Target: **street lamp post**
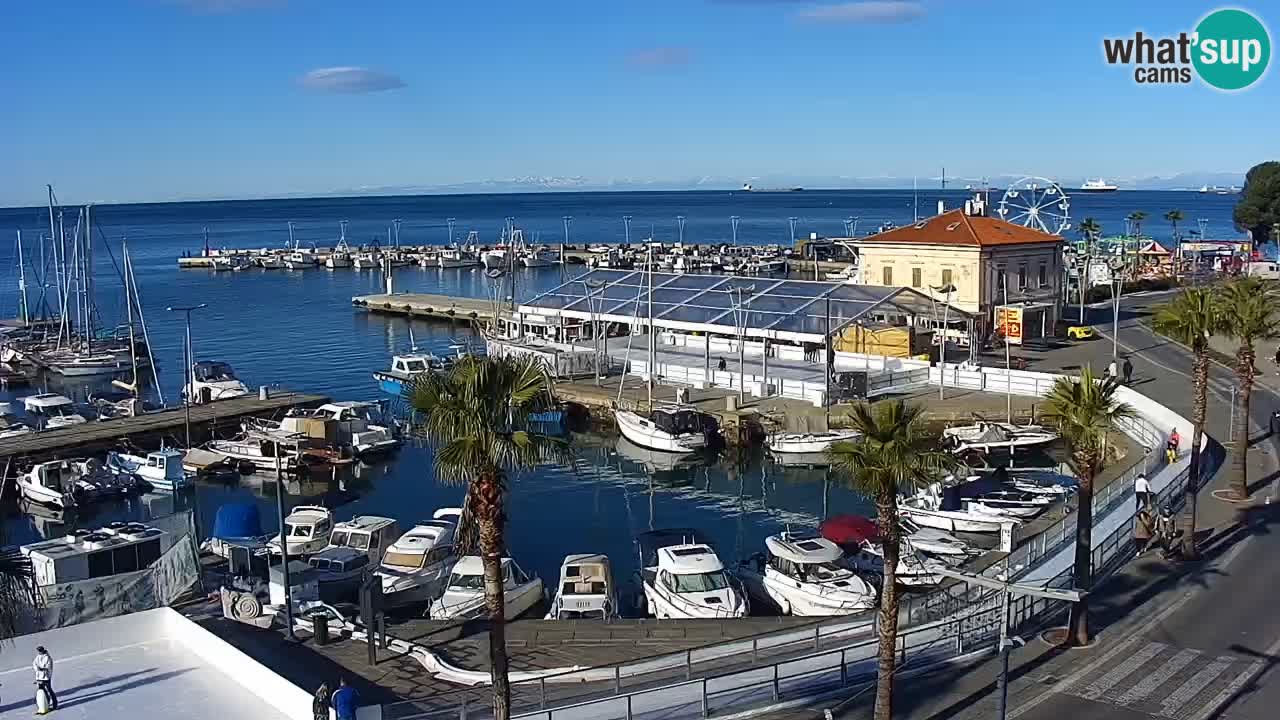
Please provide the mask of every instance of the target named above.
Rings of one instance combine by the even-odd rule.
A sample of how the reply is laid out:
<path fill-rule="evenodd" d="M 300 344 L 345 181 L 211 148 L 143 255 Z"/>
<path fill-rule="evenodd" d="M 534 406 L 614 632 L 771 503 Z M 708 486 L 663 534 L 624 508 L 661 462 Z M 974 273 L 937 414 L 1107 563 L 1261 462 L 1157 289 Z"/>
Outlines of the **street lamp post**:
<path fill-rule="evenodd" d="M 185 317 L 185 337 L 184 348 L 185 380 L 186 386 L 183 393 L 184 403 L 184 410 L 185 440 L 187 450 L 191 448 L 190 406 L 193 399 L 194 389 L 194 376 L 191 325 L 191 312 L 207 307 L 207 302 L 192 306 L 170 306 L 165 309 L 170 312 L 182 312 Z"/>
<path fill-rule="evenodd" d="M 954 285 L 948 283 L 941 286 L 931 288 L 935 294 L 941 292 L 945 293 L 942 332 L 939 343 L 939 399 L 943 400 L 945 396 L 945 356 L 949 325 L 949 306 L 950 295 L 955 289 Z"/>
<path fill-rule="evenodd" d="M 682 215 L 678 215 L 676 218 L 678 227 L 678 242 L 682 248 L 683 246 L 684 231 L 686 222 L 686 217 Z"/>
<path fill-rule="evenodd" d="M 582 280 L 586 293 L 586 299 L 588 307 L 589 320 L 592 334 L 595 359 L 594 363 L 596 384 L 600 387 L 602 380 L 600 364 L 602 352 L 607 354 L 607 337 L 602 339 L 600 334 L 598 317 L 599 313 L 597 309 L 600 301 L 595 298 L 595 291 L 603 289 L 607 285 L 606 281 Z"/>
<path fill-rule="evenodd" d="M 1118 362 L 1118 317 L 1123 286 L 1127 272 L 1125 260 L 1123 256 L 1113 258 L 1108 262 L 1111 272 L 1111 278 L 1113 291 L 1112 295 L 1113 313 L 1113 361 Z"/>
<path fill-rule="evenodd" d="M 448 244 L 452 247 L 454 240 L 454 227 L 456 222 L 456 218 L 450 217 L 446 220 L 448 231 Z"/>
<path fill-rule="evenodd" d="M 735 323 L 738 337 L 739 355 L 739 404 L 745 401 L 745 333 L 747 318 L 746 306 L 749 302 L 751 296 L 754 292 L 754 285 L 750 286 L 734 286 L 729 289 L 735 319 Z M 737 297 L 734 299 L 735 292 Z"/>
<path fill-rule="evenodd" d="M 630 247 L 630 227 L 632 219 L 632 215 L 624 215 L 622 218 L 624 226 L 624 246 Z"/>
<path fill-rule="evenodd" d="M 740 216 L 734 215 L 729 219 L 731 220 L 732 242 L 733 246 L 737 248 L 738 240 L 738 229 L 740 220 Z"/>

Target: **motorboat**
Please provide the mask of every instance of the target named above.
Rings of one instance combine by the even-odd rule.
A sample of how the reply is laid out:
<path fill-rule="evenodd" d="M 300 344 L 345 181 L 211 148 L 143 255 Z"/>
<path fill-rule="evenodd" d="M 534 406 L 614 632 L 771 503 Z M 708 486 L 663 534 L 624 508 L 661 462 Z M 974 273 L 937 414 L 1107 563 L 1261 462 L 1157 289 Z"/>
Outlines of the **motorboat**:
<path fill-rule="evenodd" d="M 354 589 L 361 581 L 373 563 L 368 553 L 347 547 L 328 547 L 310 556 L 307 560 L 308 564 L 317 571 L 317 581 L 322 586 L 321 590 L 331 593 Z"/>
<path fill-rule="evenodd" d="M 960 562 L 981 552 L 949 532 L 933 527 L 922 527 L 907 517 L 901 515 L 899 519 L 903 532 L 903 537 L 909 538 L 918 551 L 930 556 L 942 559 L 950 563 Z"/>
<path fill-rule="evenodd" d="M 822 537 L 836 544 L 844 552 L 849 565 L 861 571 L 883 576 L 884 570 L 884 551 L 879 527 L 872 521 L 864 517 L 844 515 L 824 521 L 819 528 Z M 941 583 L 944 577 L 939 571 L 949 567 L 946 563 L 926 556 L 919 552 L 909 536 L 900 536 L 899 541 L 899 556 L 895 576 L 897 584 L 909 587 L 930 587 Z"/>
<path fill-rule="evenodd" d="M 443 269 L 449 269 L 479 267 L 482 264 L 478 256 L 469 251 L 457 248 L 448 248 L 440 251 L 435 258 L 435 265 Z"/>
<path fill-rule="evenodd" d="M 279 256 L 268 254 L 266 255 L 261 255 L 255 258 L 255 262 L 258 267 L 264 269 L 281 269 L 286 266 L 283 261 Z"/>
<path fill-rule="evenodd" d="M 357 253 L 352 260 L 352 267 L 356 270 L 369 270 L 378 269 L 381 264 L 381 257 L 379 253 L 373 252 Z"/>
<path fill-rule="evenodd" d="M 379 384 L 380 389 L 385 393 L 399 397 L 403 395 L 405 388 L 417 377 L 427 373 L 447 370 L 452 361 L 432 354 L 416 354 L 393 356 L 390 370 L 376 371 L 372 375 Z"/>
<path fill-rule="evenodd" d="M 325 259 L 325 267 L 328 269 L 337 269 L 348 268 L 352 266 L 352 254 L 345 238 L 346 221 L 340 221 L 341 232 L 340 237 L 334 248 Z"/>
<path fill-rule="evenodd" d="M 309 251 L 296 250 L 283 256 L 282 261 L 284 267 L 290 270 L 300 270 L 314 268 L 317 264 L 317 258 Z"/>
<path fill-rule="evenodd" d="M 284 519 L 286 542 L 286 549 L 290 557 L 299 557 L 316 553 L 328 546 L 334 525 L 332 511 L 322 506 L 300 505 L 294 507 Z M 267 543 L 272 554 L 280 554 L 280 535 L 276 534 Z"/>
<path fill-rule="evenodd" d="M 608 253 L 614 249 L 611 246 L 603 244 L 597 243 L 588 246 L 585 252 L 592 253 Z"/>
<path fill-rule="evenodd" d="M 609 559 L 604 554 L 576 554 L 567 556 L 561 566 L 556 592 L 545 619 L 552 620 L 581 619 L 612 620 L 619 616 L 618 601 Z"/>
<path fill-rule="evenodd" d="M 132 473 L 155 489 L 173 491 L 184 489 L 194 481 L 194 473 L 188 472 L 183 465 L 184 454 L 175 449 L 170 448 L 148 453 L 145 457 L 122 452 L 113 451 L 108 453 L 106 465 L 121 472 Z"/>
<path fill-rule="evenodd" d="M 267 553 L 267 543 L 273 538 L 262 530 L 259 508 L 253 501 L 241 503 L 225 503 L 217 508 L 213 531 L 208 539 L 201 545 L 201 549 L 221 557 L 229 559 L 234 549 L 241 548 L 250 554 Z"/>
<path fill-rule="evenodd" d="M 17 437 L 35 432 L 34 428 L 18 419 L 12 412 L 12 405 L 7 402 L 0 401 L 0 439 Z"/>
<path fill-rule="evenodd" d="M 219 255 L 212 258 L 211 262 L 213 270 L 218 271 L 239 271 L 249 266 L 248 260 L 238 255 Z"/>
<path fill-rule="evenodd" d="M 933 483 L 927 488 L 921 488 L 913 497 L 899 497 L 899 511 L 919 526 L 935 528 L 949 532 L 995 533 L 1000 531 L 1003 525 L 1017 522 L 1011 518 L 999 516 L 966 508 L 957 488 L 953 486 L 942 490 L 939 484 Z"/>
<path fill-rule="evenodd" d="M 38 425 L 43 429 L 53 429 L 81 424 L 88 422 L 84 416 L 76 412 L 74 403 L 71 399 L 59 394 L 49 393 L 43 393 L 26 397 L 22 399 L 24 410 L 36 419 Z"/>
<path fill-rule="evenodd" d="M 382 407 L 378 403 L 363 401 L 343 401 L 326 404 L 314 409 L 297 408 L 290 410 L 278 424 L 279 431 L 321 438 L 347 449 L 356 457 L 367 457 L 394 450 L 400 446 L 401 442 L 393 426 L 383 419 Z M 327 426 L 330 422 L 333 426 L 333 434 Z"/>
<path fill-rule="evenodd" d="M 383 552 L 393 545 L 401 535 L 398 522 L 391 518 L 368 515 L 354 516 L 351 520 L 336 523 L 331 531 L 327 548 L 351 548 L 365 553 L 373 559 L 375 565 L 381 560 Z"/>
<path fill-rule="evenodd" d="M 200 404 L 246 396 L 250 394 L 248 387 L 236 377 L 234 370 L 228 363 L 217 361 L 199 361 L 192 366 L 191 381 L 183 389 L 183 398 L 189 398 L 193 404 Z"/>
<path fill-rule="evenodd" d="M 50 369 L 65 377 L 88 377 L 123 373 L 133 367 L 129 359 L 110 352 L 96 353 L 85 353 L 73 351 L 58 352 L 41 355 L 41 362 Z"/>
<path fill-rule="evenodd" d="M 750 593 L 777 606 L 783 614 L 799 616 L 825 616 L 851 614 L 876 607 L 879 595 L 875 587 L 857 574 L 847 561 L 841 548 L 828 539 L 809 533 L 784 532 L 767 537 L 765 541 L 766 550 L 742 562 L 738 569 L 738 575 Z"/>
<path fill-rule="evenodd" d="M 768 435 L 766 442 L 771 452 L 778 453 L 823 453 L 829 450 L 835 443 L 855 441 L 861 437 L 861 433 L 851 429 L 837 429 L 815 432 L 775 433 Z"/>
<path fill-rule="evenodd" d="M 860 269 L 858 265 L 854 264 L 845 267 L 838 271 L 830 271 L 825 273 L 825 279 L 829 281 L 840 282 L 846 284 L 860 284 Z"/>
<path fill-rule="evenodd" d="M 504 248 L 496 248 L 480 252 L 480 259 L 482 264 L 485 269 L 499 269 L 506 268 L 508 263 L 508 250 Z"/>
<path fill-rule="evenodd" d="M 126 496 L 139 490 L 141 485 L 135 475 L 112 472 L 96 459 L 79 460 L 61 459 L 34 464 L 29 471 L 19 475 L 17 483 L 23 498 L 29 501 L 60 509 L 67 509 L 100 500 Z"/>
<path fill-rule="evenodd" d="M 442 595 L 431 603 L 428 617 L 433 620 L 455 620 L 482 617 L 486 612 L 483 559 L 478 556 L 467 556 L 458 560 L 452 569 Z M 511 621 L 527 611 L 543 599 L 543 582 L 538 576 L 526 574 L 511 557 L 502 557 L 500 561 L 504 595 L 504 618 Z"/>
<path fill-rule="evenodd" d="M 700 450 L 709 444 L 709 435 L 713 435 L 715 431 L 713 419 L 691 407 L 679 405 L 662 405 L 654 408 L 646 415 L 617 409 L 615 416 L 620 433 L 634 444 L 642 447 L 665 452 L 684 453 Z"/>
<path fill-rule="evenodd" d="M 550 252 L 542 249 L 526 249 L 524 252 L 520 253 L 519 258 L 520 264 L 527 268 L 551 267 L 559 263 L 555 259 Z"/>
<path fill-rule="evenodd" d="M 713 549 L 697 531 L 690 529 L 672 529 L 646 532 L 637 537 L 641 584 L 647 614 L 659 619 L 678 618 L 732 618 L 745 616 L 749 610 L 745 591 L 729 573 Z"/>
<path fill-rule="evenodd" d="M 454 545 L 462 511 L 458 508 L 446 508 L 435 511 L 432 520 L 418 524 L 402 535 L 386 549 L 376 574 L 381 578 L 384 599 L 388 606 L 399 606 L 431 599 L 438 595 L 456 560 Z"/>
<path fill-rule="evenodd" d="M 263 434 L 244 434 L 238 438 L 227 440 L 212 440 L 205 444 L 204 449 L 221 456 L 230 464 L 236 467 L 251 467 L 256 470 L 273 471 L 278 469 L 285 473 L 293 473 L 299 471 L 302 466 L 298 453 L 290 452 L 283 446 L 287 445 L 294 446 L 303 440 L 281 436 L 271 436 Z"/>
<path fill-rule="evenodd" d="M 1030 425 L 1020 426 L 1010 423 L 980 421 L 970 425 L 947 428 L 943 432 L 943 440 L 952 447 L 953 452 L 958 454 L 970 451 L 997 451 L 1006 450 L 1012 452 L 1041 446 L 1054 442 L 1058 437 L 1058 432 L 1040 425 Z"/>

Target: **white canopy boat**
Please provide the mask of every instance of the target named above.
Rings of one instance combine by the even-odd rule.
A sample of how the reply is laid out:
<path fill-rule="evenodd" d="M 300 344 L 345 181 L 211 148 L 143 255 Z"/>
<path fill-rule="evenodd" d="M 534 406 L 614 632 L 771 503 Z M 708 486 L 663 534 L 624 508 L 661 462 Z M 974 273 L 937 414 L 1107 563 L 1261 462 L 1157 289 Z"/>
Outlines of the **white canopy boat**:
<path fill-rule="evenodd" d="M 636 538 L 640 560 L 640 577 L 647 614 L 659 619 L 680 618 L 732 618 L 745 616 L 749 610 L 745 593 L 729 574 L 710 545 L 702 541 L 699 533 L 688 529 L 647 531 Z"/>
<path fill-rule="evenodd" d="M 19 475 L 17 483 L 22 495 L 26 500 L 56 508 L 64 509 L 81 506 L 89 502 L 116 497 L 123 497 L 140 489 L 139 481 L 135 475 L 111 472 L 97 459 L 77 460 L 64 459 L 37 463 L 27 472 Z"/>
<path fill-rule="evenodd" d="M 294 507 L 284 519 L 287 551 L 290 557 L 294 558 L 318 552 L 328 546 L 334 525 L 332 511 L 325 507 L 310 505 L 300 505 Z M 269 551 L 274 554 L 280 554 L 280 535 L 276 534 L 268 543 Z"/>
<path fill-rule="evenodd" d="M 458 560 L 452 570 L 442 595 L 429 606 L 429 618 L 435 620 L 451 620 L 481 617 L 486 611 L 484 584 L 485 580 L 482 559 L 478 556 L 467 556 Z M 543 582 L 537 575 L 527 575 L 510 557 L 503 557 L 500 562 L 504 592 L 504 617 L 508 620 L 513 620 L 527 611 L 543 599 Z"/>
<path fill-rule="evenodd" d="M 149 453 L 144 457 L 123 452 L 109 452 L 107 458 L 107 466 L 122 471 L 132 473 L 156 489 L 171 491 L 183 489 L 193 481 L 195 473 L 186 471 L 183 464 L 184 454 L 178 450 L 169 448 Z"/>
<path fill-rule="evenodd" d="M 461 516 L 461 508 L 445 508 L 435 511 L 432 520 L 420 523 L 402 535 L 387 548 L 377 572 L 382 581 L 384 601 L 391 607 L 429 600 L 437 595 L 457 559 L 454 553 L 455 536 Z"/>
<path fill-rule="evenodd" d="M 943 431 L 943 440 L 952 446 L 953 452 L 962 453 L 972 450 L 985 451 L 997 451 L 1006 450 L 1012 452 L 1045 445 L 1054 442 L 1058 437 L 1058 433 L 1052 429 L 1037 425 L 1020 426 L 1009 423 L 980 421 L 975 424 L 948 428 Z"/>
<path fill-rule="evenodd" d="M 452 269 L 477 267 L 482 264 L 478 256 L 469 251 L 457 248 L 448 248 L 440 251 L 435 258 L 435 265 L 443 269 Z"/>
<path fill-rule="evenodd" d="M 453 361 L 427 352 L 393 356 L 390 370 L 373 372 L 373 377 L 379 384 L 380 389 L 385 393 L 399 397 L 415 378 L 428 373 L 447 370 Z"/>
<path fill-rule="evenodd" d="M 738 568 L 738 574 L 748 591 L 777 605 L 783 614 L 799 616 L 826 616 L 850 614 L 875 607 L 878 600 L 877 589 L 854 572 L 840 547 L 829 540 L 814 535 L 785 532 L 765 538 L 766 551 L 744 561 Z"/>
<path fill-rule="evenodd" d="M 774 433 L 768 436 L 766 442 L 770 450 L 775 453 L 789 453 L 805 454 L 826 453 L 836 442 L 854 441 L 861 437 L 861 433 L 855 430 L 847 429 L 834 429 L 825 431 L 811 432 L 796 432 Z"/>
<path fill-rule="evenodd" d="M 844 515 L 831 518 L 823 522 L 820 528 L 822 536 L 837 545 L 845 554 L 849 565 L 859 570 L 883 576 L 884 567 L 883 546 L 878 525 L 869 519 L 858 516 Z M 899 550 L 899 560 L 896 571 L 897 584 L 909 587 L 925 587 L 939 584 L 944 577 L 937 570 L 948 568 L 947 563 L 933 558 L 925 557 L 916 547 L 909 534 L 900 537 Z"/>
<path fill-rule="evenodd" d="M 687 453 L 707 447 L 708 439 L 704 414 L 691 407 L 678 405 L 663 405 L 654 408 L 647 416 L 630 411 L 616 410 L 615 415 L 620 433 L 634 444 L 644 448 L 675 453 Z"/>
<path fill-rule="evenodd" d="M 36 418 L 39 425 L 44 429 L 52 429 L 81 424 L 88 422 L 84 416 L 76 412 L 74 404 L 71 399 L 61 395 L 52 393 L 44 393 L 22 398 L 24 410 Z"/>
<path fill-rule="evenodd" d="M 935 528 L 949 532 L 957 532 L 992 533 L 999 532 L 1003 524 L 1016 521 L 1008 518 L 966 509 L 954 487 L 943 491 L 938 484 L 934 482 L 929 488 L 921 489 L 913 497 L 899 497 L 899 509 L 902 514 L 920 526 Z"/>
<path fill-rule="evenodd" d="M 183 398 L 191 398 L 192 404 L 201 404 L 221 400 L 247 396 L 250 392 L 246 385 L 236 377 L 234 370 L 228 363 L 213 361 L 200 361 L 193 364 L 190 382 L 183 389 Z"/>
<path fill-rule="evenodd" d="M 900 521 L 905 537 L 910 539 L 914 547 L 920 552 L 952 562 L 960 561 L 981 552 L 948 532 L 937 528 L 920 526 L 904 515 Z"/>
<path fill-rule="evenodd" d="M 610 620 L 619 617 L 618 601 L 609 559 L 603 554 L 578 554 L 567 556 L 561 566 L 557 590 L 545 619 L 557 620 L 576 619 L 591 619 Z"/>
<path fill-rule="evenodd" d="M 368 515 L 361 515 L 334 525 L 326 549 L 339 548 L 350 548 L 364 553 L 372 558 L 375 564 L 381 559 L 383 552 L 393 545 L 401 535 L 398 522 L 391 518 Z"/>
<path fill-rule="evenodd" d="M 401 443 L 394 430 L 383 417 L 381 405 L 375 402 L 359 401 L 342 401 L 325 404 L 317 408 L 291 408 L 279 422 L 258 419 L 242 426 L 247 428 L 307 437 L 322 441 L 358 457 L 369 456 L 397 449 Z"/>
<path fill-rule="evenodd" d="M 285 473 L 297 472 L 301 467 L 298 455 L 290 451 L 284 446 L 293 444 L 298 441 L 292 436 L 271 437 L 265 434 L 242 435 L 238 439 L 224 440 L 212 440 L 205 444 L 204 449 L 221 456 L 230 464 L 237 467 L 250 466 L 257 470 L 273 472 L 278 468 Z"/>

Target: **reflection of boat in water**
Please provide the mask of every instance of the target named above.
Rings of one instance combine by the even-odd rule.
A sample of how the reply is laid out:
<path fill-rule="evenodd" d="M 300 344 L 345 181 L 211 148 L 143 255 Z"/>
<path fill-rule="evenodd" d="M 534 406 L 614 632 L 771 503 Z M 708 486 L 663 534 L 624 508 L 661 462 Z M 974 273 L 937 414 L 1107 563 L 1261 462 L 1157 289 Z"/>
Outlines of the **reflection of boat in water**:
<path fill-rule="evenodd" d="M 692 467 L 700 463 L 702 459 L 701 455 L 693 452 L 675 453 L 648 449 L 637 445 L 623 436 L 619 436 L 615 444 L 615 448 L 620 455 L 629 460 L 644 466 L 645 470 L 650 473 L 679 470 Z"/>
<path fill-rule="evenodd" d="M 830 464 L 829 456 L 824 452 L 814 453 L 785 453 L 771 454 L 771 457 L 776 464 L 786 467 L 811 468 L 825 467 Z"/>

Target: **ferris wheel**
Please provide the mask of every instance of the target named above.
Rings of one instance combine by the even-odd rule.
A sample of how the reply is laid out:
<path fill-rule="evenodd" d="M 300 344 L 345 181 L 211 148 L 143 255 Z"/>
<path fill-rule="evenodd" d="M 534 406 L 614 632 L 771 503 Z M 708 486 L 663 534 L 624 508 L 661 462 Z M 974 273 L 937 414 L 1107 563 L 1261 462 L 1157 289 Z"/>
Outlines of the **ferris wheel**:
<path fill-rule="evenodd" d="M 1042 177 L 1026 177 L 1009 184 L 998 205 L 997 211 L 1001 219 L 1058 236 L 1071 228 L 1069 198 L 1056 182 Z"/>

